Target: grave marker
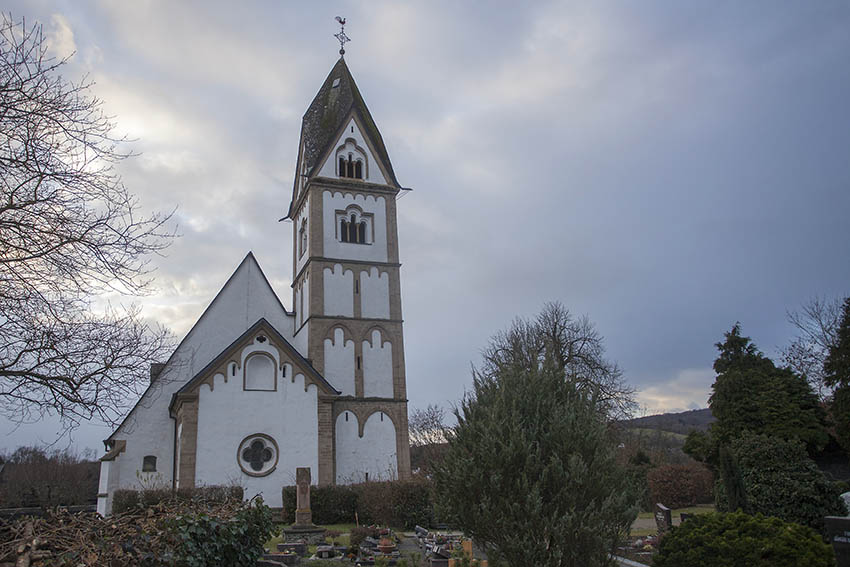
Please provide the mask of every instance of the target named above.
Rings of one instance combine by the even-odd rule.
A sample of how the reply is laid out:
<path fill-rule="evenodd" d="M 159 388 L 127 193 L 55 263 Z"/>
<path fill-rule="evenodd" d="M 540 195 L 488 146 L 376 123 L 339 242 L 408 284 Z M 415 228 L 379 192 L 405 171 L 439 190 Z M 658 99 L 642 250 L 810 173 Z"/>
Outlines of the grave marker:
<path fill-rule="evenodd" d="M 657 502 L 655 510 L 655 517 L 658 534 L 659 536 L 669 531 L 672 526 L 672 510 Z"/>
<path fill-rule="evenodd" d="M 825 528 L 836 555 L 837 567 L 850 567 L 850 517 L 840 517 L 830 516 L 825 518 Z"/>

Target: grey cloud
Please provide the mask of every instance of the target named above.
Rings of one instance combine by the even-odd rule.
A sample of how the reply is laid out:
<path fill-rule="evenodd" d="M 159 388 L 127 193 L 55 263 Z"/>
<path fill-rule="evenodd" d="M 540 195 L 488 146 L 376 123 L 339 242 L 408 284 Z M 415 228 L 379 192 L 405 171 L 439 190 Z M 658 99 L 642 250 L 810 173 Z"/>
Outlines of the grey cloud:
<path fill-rule="evenodd" d="M 289 200 L 301 116 L 336 58 L 333 15 L 348 16 L 347 61 L 382 132 L 400 182 L 416 189 L 399 202 L 408 392 L 412 407 L 457 400 L 471 383 L 469 368 L 490 336 L 518 315 L 531 316 L 548 300 L 559 299 L 576 314 L 588 313 L 606 338 L 610 356 L 622 363 L 628 379 L 661 409 L 705 406 L 716 343 L 737 319 L 769 355 L 790 338 L 784 313 L 812 296 L 850 294 L 850 231 L 845 216 L 850 207 L 850 141 L 848 5 L 836 1 L 807 5 L 767 2 L 694 4 L 660 1 L 636 4 L 398 2 L 338 3 L 331 5 L 260 3 L 234 9 L 230 3 L 61 4 L 14 1 L 12 12 L 46 22 L 61 12 L 82 56 L 72 69 L 98 77 L 119 123 L 148 129 L 134 147 L 144 155 L 121 165 L 124 179 L 148 208 L 177 209 L 183 236 L 158 264 L 163 296 L 150 299 L 150 313 L 184 325 L 207 304 L 247 251 L 253 250 L 286 305 L 290 305 L 291 225 L 278 222 Z"/>

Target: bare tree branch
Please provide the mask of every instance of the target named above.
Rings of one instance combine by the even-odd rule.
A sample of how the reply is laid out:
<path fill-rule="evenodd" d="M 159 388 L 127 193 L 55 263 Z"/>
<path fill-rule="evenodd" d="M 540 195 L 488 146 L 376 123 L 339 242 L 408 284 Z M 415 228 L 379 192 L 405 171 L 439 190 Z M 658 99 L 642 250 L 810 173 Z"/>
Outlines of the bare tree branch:
<path fill-rule="evenodd" d="M 829 299 L 815 297 L 798 310 L 787 312 L 787 319 L 797 330 L 797 335 L 792 342 L 781 350 L 781 361 L 799 374 L 804 375 L 822 400 L 828 399 L 832 394 L 832 389 L 824 383 L 824 363 L 831 347 L 836 344 L 842 309 L 843 298 Z"/>
<path fill-rule="evenodd" d="M 587 316 L 576 318 L 558 301 L 545 304 L 540 314 L 533 320 L 517 318 L 507 331 L 501 331 L 491 338 L 490 343 L 482 352 L 484 360 L 480 373 L 483 378 L 491 377 L 508 368 L 518 366 L 526 368 L 541 366 L 549 362 L 563 372 L 566 379 L 574 381 L 582 388 L 595 391 L 608 410 L 610 417 L 620 419 L 629 417 L 636 407 L 633 388 L 626 384 L 619 366 L 605 357 L 604 339 Z"/>
<path fill-rule="evenodd" d="M 66 81 L 58 72 L 68 60 L 49 57 L 40 25 L 26 26 L 4 14 L 0 28 L 0 414 L 20 422 L 39 419 L 46 413 L 58 414 L 68 428 L 94 417 L 114 423 L 147 385 L 149 365 L 167 356 L 171 341 L 167 330 L 146 325 L 137 307 L 111 308 L 101 315 L 92 312 L 91 303 L 100 293 L 111 292 L 137 296 L 150 292 L 151 276 L 150 258 L 168 246 L 175 234 L 168 226 L 172 214 L 141 214 L 137 198 L 126 189 L 113 166 L 131 155 L 119 148 L 127 139 L 113 136 L 113 118 L 103 112 L 103 103 L 91 93 L 93 83 L 84 78 L 79 84 Z"/>

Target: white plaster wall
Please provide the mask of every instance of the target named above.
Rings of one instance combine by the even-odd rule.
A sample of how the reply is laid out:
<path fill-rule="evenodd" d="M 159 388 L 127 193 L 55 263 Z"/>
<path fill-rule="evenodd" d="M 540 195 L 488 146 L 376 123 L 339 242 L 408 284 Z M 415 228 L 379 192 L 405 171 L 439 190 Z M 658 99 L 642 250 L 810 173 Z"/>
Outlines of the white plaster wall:
<path fill-rule="evenodd" d="M 317 388 L 313 384 L 304 389 L 305 377 L 299 373 L 292 379 L 293 367 L 286 363 L 286 379 L 280 375 L 279 355 L 273 346 L 255 344 L 243 351 L 243 362 L 249 352 L 260 350 L 273 356 L 278 374 L 277 391 L 243 391 L 241 376 L 228 380 L 221 374 L 216 374 L 213 390 L 206 385 L 201 386 L 199 394 L 198 433 L 196 460 L 196 486 L 235 483 L 244 486 L 246 499 L 261 493 L 266 504 L 275 507 L 281 506 L 281 486 L 295 483 L 295 468 L 310 467 L 314 479 L 318 473 L 318 435 Z M 278 443 L 279 459 L 276 469 L 269 475 L 262 477 L 252 477 L 243 472 L 237 461 L 238 446 L 244 438 L 255 433 L 266 433 Z"/>
<path fill-rule="evenodd" d="M 390 315 L 389 288 L 389 274 L 385 272 L 379 272 L 378 267 L 372 267 L 368 272 L 364 270 L 359 272 L 360 278 L 361 312 L 363 318 L 378 318 L 389 319 Z"/>
<path fill-rule="evenodd" d="M 386 202 L 384 197 L 366 196 L 327 190 L 322 193 L 323 204 L 324 250 L 323 255 L 328 258 L 383 262 L 387 262 L 387 233 Z M 350 204 L 355 204 L 361 208 L 365 214 L 373 214 L 373 242 L 369 244 L 342 243 L 337 236 L 336 210 L 345 210 Z"/>
<path fill-rule="evenodd" d="M 330 384 L 344 395 L 355 395 L 354 362 L 354 340 L 344 340 L 344 331 L 337 327 L 334 331 L 334 339 L 324 339 L 324 377 Z"/>
<path fill-rule="evenodd" d="M 365 155 L 368 162 L 368 168 L 365 168 L 363 181 L 382 184 L 387 184 L 386 180 L 381 171 L 377 161 L 368 146 L 362 133 L 355 120 L 351 118 L 345 129 L 332 147 L 333 149 L 328 158 L 323 164 L 319 171 L 318 176 L 332 178 L 338 178 L 336 162 L 336 152 L 339 147 L 345 144 L 347 140 L 353 140 L 356 145 L 363 149 Z"/>
<path fill-rule="evenodd" d="M 310 237 L 307 238 L 307 244 L 303 256 L 298 254 L 299 248 L 300 228 L 309 215 L 310 197 L 307 195 L 301 208 L 296 216 L 294 224 L 293 250 L 296 260 L 296 266 L 295 275 L 297 275 L 306 263 L 311 254 L 310 247 Z M 309 235 L 309 224 L 308 222 L 307 230 Z"/>
<path fill-rule="evenodd" d="M 368 473 L 368 480 L 388 480 L 397 478 L 397 459 L 395 441 L 395 428 L 388 415 L 377 412 L 372 414 L 366 421 L 362 438 L 358 436 L 358 428 L 356 416 L 351 412 L 343 412 L 338 417 L 335 424 L 336 440 L 336 483 L 341 484 L 364 482 Z M 344 419 L 348 413 L 348 422 Z"/>
<path fill-rule="evenodd" d="M 364 384 L 364 397 L 393 397 L 393 381 L 392 346 L 390 342 L 382 342 L 381 331 L 374 329 L 371 335 L 371 341 L 362 341 Z"/>
<path fill-rule="evenodd" d="M 144 455 L 157 456 L 157 470 L 162 476 L 162 482 L 170 484 L 173 478 L 174 421 L 170 418 L 168 408 L 172 395 L 259 319 L 263 317 L 287 339 L 291 339 L 294 319 L 286 314 L 275 294 L 262 275 L 259 266 L 253 256 L 247 256 L 176 350 L 156 381 L 143 395 L 140 401 L 114 435 L 114 439 L 127 440 L 126 450 L 114 460 L 110 473 L 117 481 L 115 488 L 140 488 L 136 474 L 141 469 Z"/>
<path fill-rule="evenodd" d="M 308 353 L 307 346 L 309 334 L 310 321 L 301 326 L 293 338 L 290 342 L 295 349 L 303 356 L 307 358 Z"/>
<path fill-rule="evenodd" d="M 353 291 L 353 283 L 354 273 L 350 270 L 344 270 L 341 264 L 335 264 L 332 270 L 326 267 L 323 271 L 324 285 L 324 315 L 353 317 L 354 296 Z"/>

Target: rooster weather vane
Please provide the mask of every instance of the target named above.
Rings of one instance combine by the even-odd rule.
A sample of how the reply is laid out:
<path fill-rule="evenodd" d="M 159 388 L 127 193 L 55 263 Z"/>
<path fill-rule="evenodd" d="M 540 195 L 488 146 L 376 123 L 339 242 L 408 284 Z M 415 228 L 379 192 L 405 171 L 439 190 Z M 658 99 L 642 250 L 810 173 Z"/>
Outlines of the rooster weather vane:
<path fill-rule="evenodd" d="M 335 20 L 340 24 L 341 28 L 340 32 L 333 35 L 340 42 L 340 48 L 339 52 L 341 56 L 344 56 L 345 52 L 344 46 L 346 42 L 350 41 L 350 38 L 345 34 L 344 27 L 346 23 L 346 19 L 336 15 Z"/>

